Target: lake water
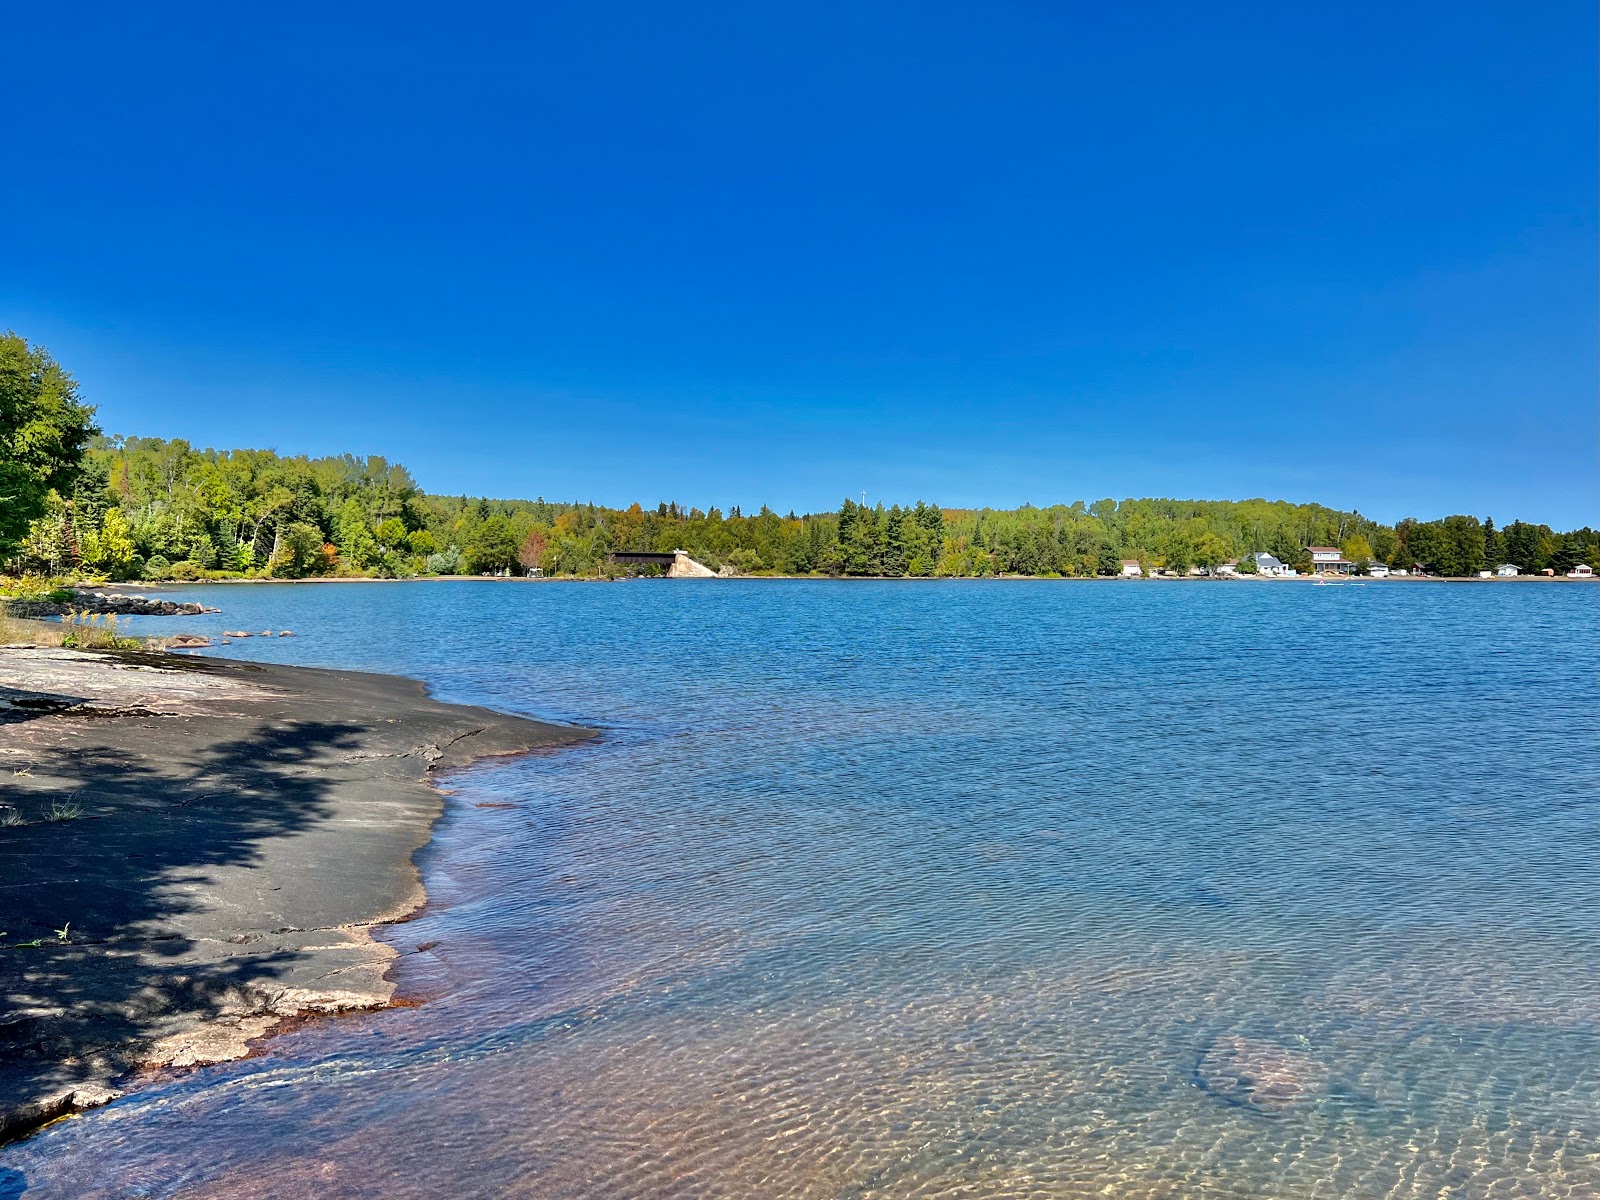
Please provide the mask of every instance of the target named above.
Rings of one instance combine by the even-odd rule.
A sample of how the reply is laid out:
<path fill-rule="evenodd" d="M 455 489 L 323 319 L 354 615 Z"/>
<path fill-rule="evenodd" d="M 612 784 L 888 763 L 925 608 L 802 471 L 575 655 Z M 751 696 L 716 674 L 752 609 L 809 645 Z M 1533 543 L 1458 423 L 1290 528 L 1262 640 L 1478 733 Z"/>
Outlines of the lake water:
<path fill-rule="evenodd" d="M 294 628 L 299 637 L 230 645 L 232 656 L 415 674 L 439 697 L 606 728 L 598 744 L 464 770 L 422 865 L 432 899 L 424 915 L 387 933 L 403 952 L 399 983 L 421 1006 L 320 1022 L 274 1041 L 265 1057 L 186 1074 L 5 1151 L 0 1193 L 37 1197 L 1344 1197 L 1583 1197 L 1600 1195 L 1600 998 L 1596 990 L 1600 733 L 1600 586 L 1521 584 L 1314 586 L 1284 583 L 642 581 L 611 585 L 457 581 L 359 586 L 230 586 L 177 592 L 223 607 L 220 617 L 136 625 L 171 630 Z"/>

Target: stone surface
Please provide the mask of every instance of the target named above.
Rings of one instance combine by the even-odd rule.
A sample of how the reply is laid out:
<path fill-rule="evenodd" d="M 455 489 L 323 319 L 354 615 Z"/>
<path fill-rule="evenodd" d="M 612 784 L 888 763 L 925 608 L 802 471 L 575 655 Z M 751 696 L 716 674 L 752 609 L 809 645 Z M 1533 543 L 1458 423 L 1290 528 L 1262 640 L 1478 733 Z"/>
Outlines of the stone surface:
<path fill-rule="evenodd" d="M 717 573 L 695 560 L 682 550 L 676 550 L 673 563 L 666 572 L 668 578 L 716 578 Z"/>
<path fill-rule="evenodd" d="M 12 615 L 25 618 L 59 616 L 69 612 L 156 616 L 197 615 L 221 611 L 201 604 L 157 599 L 136 595 L 87 591 L 75 591 L 71 599 L 64 601 L 38 600 L 15 600 L 7 602 L 7 611 Z"/>
<path fill-rule="evenodd" d="M 203 1064 L 243 1055 L 249 1042 L 289 1015 L 383 1005 L 393 992 L 384 974 L 395 952 L 370 937 L 370 927 L 411 913 L 424 897 L 411 854 L 425 842 L 443 801 L 425 779 L 430 769 L 572 741 L 590 733 L 432 701 L 415 680 L 144 653 L 100 653 L 28 648 L 0 650 L 0 1107 L 0 1138 L 110 1096 L 138 1066 Z"/>
<path fill-rule="evenodd" d="M 1308 1102 L 1321 1092 L 1326 1082 L 1326 1069 L 1314 1059 L 1275 1042 L 1230 1035 L 1214 1040 L 1199 1060 L 1195 1072 L 1195 1081 L 1203 1090 L 1231 1104 L 1269 1114 L 1282 1113 Z"/>

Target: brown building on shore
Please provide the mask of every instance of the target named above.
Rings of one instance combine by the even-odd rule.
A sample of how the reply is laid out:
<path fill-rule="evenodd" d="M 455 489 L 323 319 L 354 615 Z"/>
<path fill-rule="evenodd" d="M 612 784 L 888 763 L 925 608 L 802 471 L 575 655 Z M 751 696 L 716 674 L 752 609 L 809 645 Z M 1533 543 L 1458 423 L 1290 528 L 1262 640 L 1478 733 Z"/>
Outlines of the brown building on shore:
<path fill-rule="evenodd" d="M 1312 560 L 1314 573 L 1324 575 L 1347 575 L 1353 571 L 1354 564 L 1343 557 L 1342 553 L 1338 548 L 1313 546 L 1307 548 Z"/>

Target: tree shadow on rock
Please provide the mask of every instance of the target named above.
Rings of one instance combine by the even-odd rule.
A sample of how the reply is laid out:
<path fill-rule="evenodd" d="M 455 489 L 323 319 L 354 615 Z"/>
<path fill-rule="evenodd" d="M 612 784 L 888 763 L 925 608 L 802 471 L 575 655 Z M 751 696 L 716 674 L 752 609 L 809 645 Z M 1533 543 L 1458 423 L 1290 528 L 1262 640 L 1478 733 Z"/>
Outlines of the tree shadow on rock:
<path fill-rule="evenodd" d="M 28 823 L 0 829 L 0 1097 L 25 1098 L 113 1077 L 138 1064 L 150 1044 L 191 1020 L 244 1011 L 277 988 L 296 951 L 274 939 L 271 873 L 255 874 L 268 841 L 314 829 L 332 816 L 338 764 L 348 761 L 363 728 L 353 724 L 305 721 L 246 724 L 246 735 L 215 743 L 215 720 L 165 727 L 153 722 L 87 722 L 29 750 L 29 777 L 5 780 L 7 797 Z"/>

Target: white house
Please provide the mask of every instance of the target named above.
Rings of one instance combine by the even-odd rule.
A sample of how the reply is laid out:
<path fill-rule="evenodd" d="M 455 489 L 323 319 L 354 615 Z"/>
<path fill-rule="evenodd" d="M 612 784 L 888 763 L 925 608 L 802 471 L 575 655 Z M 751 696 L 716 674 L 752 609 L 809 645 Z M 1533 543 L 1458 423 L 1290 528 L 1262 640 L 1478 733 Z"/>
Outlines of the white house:
<path fill-rule="evenodd" d="M 1478 571 L 1478 577 L 1481 579 L 1488 579 L 1492 578 L 1492 572 L 1486 569 Z"/>
<path fill-rule="evenodd" d="M 1580 563 L 1567 573 L 1567 577 L 1572 578 L 1587 578 L 1592 577 L 1594 573 L 1592 568 L 1586 564 Z"/>
<path fill-rule="evenodd" d="M 1386 564 L 1375 562 L 1368 565 L 1368 574 L 1373 578 L 1385 578 L 1389 576 L 1390 570 Z"/>
<path fill-rule="evenodd" d="M 1120 560 L 1121 570 L 1121 577 L 1128 578 L 1137 578 L 1142 577 L 1143 571 L 1139 560 L 1135 559 Z"/>
<path fill-rule="evenodd" d="M 1342 553 L 1338 548 L 1313 546 L 1307 548 L 1312 560 L 1314 573 L 1323 575 L 1334 574 L 1349 574 L 1353 569 L 1353 563 L 1343 557 Z"/>
<path fill-rule="evenodd" d="M 1292 570 L 1273 555 L 1261 552 L 1256 552 L 1248 556 L 1254 561 L 1258 574 L 1265 576 L 1284 576 L 1293 574 Z"/>
<path fill-rule="evenodd" d="M 1502 577 L 1516 577 L 1519 573 L 1519 569 L 1515 564 L 1505 563 L 1498 566 L 1495 570 L 1496 575 Z"/>

